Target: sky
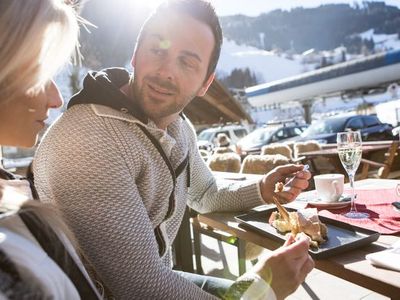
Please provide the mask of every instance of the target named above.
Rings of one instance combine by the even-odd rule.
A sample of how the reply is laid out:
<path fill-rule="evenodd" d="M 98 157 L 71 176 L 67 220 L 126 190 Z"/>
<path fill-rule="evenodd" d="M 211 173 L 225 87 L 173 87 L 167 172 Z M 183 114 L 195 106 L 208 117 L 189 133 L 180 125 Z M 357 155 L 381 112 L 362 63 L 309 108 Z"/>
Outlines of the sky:
<path fill-rule="evenodd" d="M 364 0 L 209 0 L 214 4 L 216 11 L 219 16 L 222 16 L 238 14 L 242 14 L 250 16 L 257 16 L 262 13 L 277 9 L 289 10 L 293 8 L 301 6 L 304 7 L 317 7 L 324 4 L 337 3 L 346 3 L 352 5 L 356 2 L 360 3 Z M 366 0 L 369 1 L 374 1 L 385 2 L 386 4 L 396 6 L 400 8 L 400 0 Z M 145 0 L 143 4 L 152 8 L 153 8 L 162 1 L 160 0 Z"/>
<path fill-rule="evenodd" d="M 261 13 L 270 11 L 276 9 L 280 9 L 289 10 L 293 8 L 301 6 L 304 7 L 317 7 L 324 4 L 337 3 L 346 3 L 352 5 L 356 2 L 360 3 L 363 1 L 345 0 L 278 0 L 280 1 L 272 0 L 211 0 L 215 7 L 216 11 L 219 16 L 231 15 L 236 14 L 242 14 L 252 16 L 257 16 Z M 400 0 L 387 0 L 385 1 L 381 0 L 378 2 L 385 2 L 386 4 L 396 6 L 400 8 Z"/>

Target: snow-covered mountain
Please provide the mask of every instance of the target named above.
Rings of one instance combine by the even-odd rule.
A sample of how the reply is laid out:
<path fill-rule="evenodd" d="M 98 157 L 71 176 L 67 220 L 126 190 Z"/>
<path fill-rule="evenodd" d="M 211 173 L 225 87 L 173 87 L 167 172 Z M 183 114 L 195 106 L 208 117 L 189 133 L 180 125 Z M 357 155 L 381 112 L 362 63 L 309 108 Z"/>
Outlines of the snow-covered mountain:
<path fill-rule="evenodd" d="M 243 69 L 248 68 L 257 75 L 257 79 L 261 82 L 267 82 L 295 75 L 303 72 L 304 66 L 298 61 L 289 59 L 271 52 L 245 45 L 239 45 L 233 40 L 224 39 L 219 62 L 217 66 L 217 73 L 229 75 L 233 69 Z"/>
<path fill-rule="evenodd" d="M 400 44 L 399 35 L 397 34 L 374 34 L 374 30 L 370 28 L 370 30 L 364 32 L 358 35 L 363 39 L 372 39 L 374 42 L 376 51 L 377 50 L 385 50 L 398 49 L 400 48 Z"/>
<path fill-rule="evenodd" d="M 240 45 L 234 41 L 224 38 L 220 59 L 216 69 L 219 74 L 229 75 L 233 69 L 243 69 L 248 68 L 255 73 L 260 83 L 265 83 L 299 74 L 308 71 L 313 70 L 316 66 L 315 62 L 311 62 L 307 63 L 307 51 L 302 55 L 295 55 L 289 60 L 285 54 L 279 55 L 273 52 L 262 50 L 255 47 L 244 45 Z M 376 51 L 385 51 L 400 48 L 400 42 L 398 34 L 374 34 L 374 29 L 369 30 L 359 34 L 362 39 L 373 39 Z M 335 50 L 330 51 L 325 51 L 318 53 L 319 57 L 333 55 Z M 347 59 L 357 58 L 361 57 L 361 55 L 347 55 Z M 339 47 L 340 49 L 344 47 Z"/>
<path fill-rule="evenodd" d="M 286 58 L 285 55 L 278 55 L 274 53 L 243 45 L 239 45 L 235 42 L 230 40 L 224 40 L 220 61 L 217 67 L 217 72 L 228 74 L 235 68 L 248 68 L 256 74 L 261 75 L 262 80 L 258 77 L 260 83 L 269 82 L 302 73 L 303 71 L 313 70 L 322 57 L 329 58 L 335 56 L 336 50 L 316 52 L 314 51 L 307 51 L 300 55 L 292 55 L 293 59 Z M 312 109 L 313 113 L 313 117 L 319 118 L 329 113 L 333 114 L 345 111 L 352 111 L 362 104 L 368 103 L 374 106 L 378 107 L 380 103 L 385 103 L 399 98 L 388 91 L 388 92 L 376 95 L 366 95 L 348 100 L 344 101 L 339 97 L 328 98 L 322 101 L 320 100 L 315 101 Z M 286 105 L 281 105 L 275 109 L 255 109 L 250 112 L 256 123 L 262 123 L 266 120 L 275 120 L 302 117 L 303 112 L 298 103 L 289 103 Z M 400 42 L 398 34 L 376 34 L 372 29 L 359 34 L 362 39 L 373 39 L 376 52 L 400 49 Z M 362 57 L 364 55 L 360 54 L 358 55 L 346 55 L 348 60 Z M 394 125 L 399 121 L 394 116 L 390 122 Z M 310 60 L 309 56 L 311 52 L 315 60 Z M 339 50 L 347 50 L 339 46 Z M 395 111 L 391 106 L 390 111 Z M 380 108 L 379 115 L 382 115 Z"/>

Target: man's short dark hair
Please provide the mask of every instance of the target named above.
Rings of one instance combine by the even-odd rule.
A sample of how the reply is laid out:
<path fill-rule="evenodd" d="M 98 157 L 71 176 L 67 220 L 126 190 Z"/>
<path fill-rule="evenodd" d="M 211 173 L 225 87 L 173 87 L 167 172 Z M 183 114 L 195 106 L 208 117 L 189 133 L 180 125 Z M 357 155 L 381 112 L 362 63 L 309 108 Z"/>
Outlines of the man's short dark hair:
<path fill-rule="evenodd" d="M 167 0 L 158 6 L 158 7 L 149 17 L 145 22 L 142 28 L 138 38 L 136 47 L 138 47 L 145 34 L 147 29 L 152 22 L 154 20 L 158 18 L 166 18 L 170 12 L 174 12 L 183 13 L 190 16 L 199 21 L 209 26 L 213 34 L 215 42 L 208 68 L 206 79 L 215 71 L 219 58 L 223 39 L 221 27 L 213 6 L 209 2 L 201 0 Z"/>

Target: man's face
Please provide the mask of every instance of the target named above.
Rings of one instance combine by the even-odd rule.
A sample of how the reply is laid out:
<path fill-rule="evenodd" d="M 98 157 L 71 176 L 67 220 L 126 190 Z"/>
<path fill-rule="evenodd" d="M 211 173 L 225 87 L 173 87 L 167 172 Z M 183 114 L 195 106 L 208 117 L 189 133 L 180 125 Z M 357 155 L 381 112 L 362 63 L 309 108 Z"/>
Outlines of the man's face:
<path fill-rule="evenodd" d="M 215 41 L 211 29 L 205 24 L 189 16 L 182 14 L 171 14 L 152 22 L 141 41 L 132 60 L 135 74 L 133 88 L 136 100 L 148 118 L 152 119 L 159 127 L 164 127 L 174 120 L 187 104 L 196 96 L 204 95 L 212 81 L 213 75 L 206 79 L 207 71 Z"/>

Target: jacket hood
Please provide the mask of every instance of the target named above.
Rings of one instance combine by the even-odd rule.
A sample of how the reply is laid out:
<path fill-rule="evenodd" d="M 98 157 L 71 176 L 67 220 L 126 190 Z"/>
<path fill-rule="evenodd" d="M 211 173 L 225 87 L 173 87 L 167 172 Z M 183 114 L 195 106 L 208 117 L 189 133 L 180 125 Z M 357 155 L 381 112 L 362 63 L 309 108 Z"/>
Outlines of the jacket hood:
<path fill-rule="evenodd" d="M 72 97 L 68 104 L 68 108 L 78 104 L 95 104 L 107 106 L 123 112 L 129 113 L 143 123 L 147 125 L 148 121 L 147 118 L 139 106 L 135 103 L 134 99 L 128 98 L 125 94 L 120 91 L 121 87 L 129 82 L 130 74 L 126 69 L 120 68 L 109 68 L 99 71 L 89 71 L 83 82 L 83 89 Z"/>

